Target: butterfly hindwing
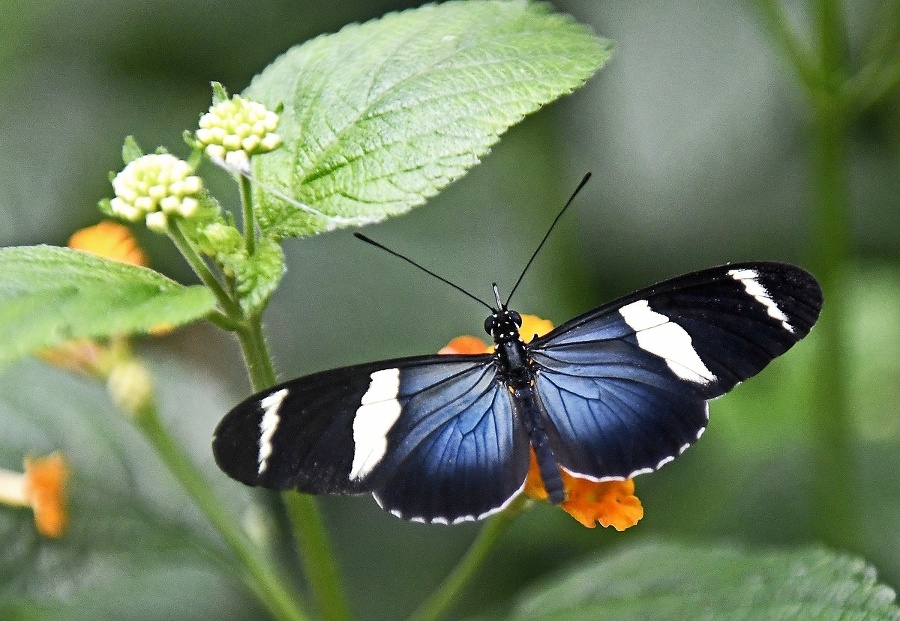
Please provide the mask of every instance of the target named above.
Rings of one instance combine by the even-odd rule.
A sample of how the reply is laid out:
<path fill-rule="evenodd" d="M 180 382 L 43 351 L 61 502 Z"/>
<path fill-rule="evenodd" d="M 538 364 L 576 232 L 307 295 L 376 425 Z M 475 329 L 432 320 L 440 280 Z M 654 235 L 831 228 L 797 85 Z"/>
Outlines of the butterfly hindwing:
<path fill-rule="evenodd" d="M 439 356 L 435 367 L 417 366 L 409 368 L 402 384 L 399 399 L 403 406 L 403 414 L 389 435 L 389 451 L 382 468 L 372 475 L 377 478 L 375 496 L 380 505 L 400 517 L 421 521 L 456 522 L 480 518 L 505 506 L 522 488 L 528 469 L 529 442 L 520 420 L 514 416 L 509 392 L 504 384 L 498 380 L 495 365 L 489 356 L 482 356 L 479 365 L 454 361 L 459 356 Z"/>
<path fill-rule="evenodd" d="M 655 469 L 677 456 L 701 435 L 707 423 L 706 400 L 719 396 L 758 372 L 808 333 L 821 309 L 821 291 L 815 279 L 802 269 L 778 263 L 754 263 L 722 266 L 682 276 L 635 293 L 572 320 L 532 343 L 528 348 L 535 365 L 535 385 L 547 416 L 545 427 L 559 464 L 572 472 L 596 479 L 626 478 Z"/>
<path fill-rule="evenodd" d="M 528 438 L 512 413 L 509 393 L 498 379 L 491 356 L 431 356 L 394 360 L 327 371 L 291 381 L 258 394 L 233 409 L 219 425 L 213 445 L 217 463 L 228 474 L 244 483 L 278 489 L 295 488 L 308 493 L 374 493 L 382 507 L 401 517 L 423 521 L 452 522 L 481 517 L 502 507 L 521 490 L 528 468 Z"/>

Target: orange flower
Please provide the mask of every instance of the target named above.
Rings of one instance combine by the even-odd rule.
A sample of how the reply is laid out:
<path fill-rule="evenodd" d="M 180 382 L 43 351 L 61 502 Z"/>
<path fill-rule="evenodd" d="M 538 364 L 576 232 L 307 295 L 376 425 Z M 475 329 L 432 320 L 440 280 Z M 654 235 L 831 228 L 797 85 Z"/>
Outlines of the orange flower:
<path fill-rule="evenodd" d="M 519 333 L 524 342 L 528 343 L 536 337 L 542 336 L 550 332 L 554 327 L 551 321 L 532 315 L 522 314 L 522 325 L 519 329 Z"/>
<path fill-rule="evenodd" d="M 493 345 L 489 345 L 476 336 L 464 335 L 453 339 L 443 348 L 439 350 L 438 354 L 471 354 L 492 353 L 494 349 Z M 553 329 L 552 322 L 533 315 L 522 314 L 522 325 L 518 331 L 525 342 L 529 342 L 536 336 L 542 336 Z"/>
<path fill-rule="evenodd" d="M 117 222 L 106 220 L 88 228 L 82 229 L 73 234 L 68 243 L 69 248 L 89 252 L 98 256 L 125 263 L 147 267 L 148 261 L 129 228 Z"/>
<path fill-rule="evenodd" d="M 597 482 L 574 476 L 561 469 L 561 474 L 565 492 L 565 498 L 560 507 L 587 528 L 594 528 L 598 522 L 604 527 L 613 526 L 617 531 L 622 531 L 636 524 L 643 516 L 643 509 L 639 499 L 634 494 L 635 487 L 633 480 Z M 525 494 L 536 500 L 546 500 L 548 495 L 543 484 L 534 452 L 532 449 L 530 466 L 524 490 Z"/>
<path fill-rule="evenodd" d="M 488 347 L 482 340 L 474 336 L 464 335 L 452 339 L 446 346 L 439 350 L 438 354 L 480 354 L 489 353 L 492 348 Z"/>
<path fill-rule="evenodd" d="M 106 372 L 110 349 L 90 339 L 76 339 L 64 343 L 56 347 L 40 349 L 35 352 L 36 357 L 45 363 L 74 373 L 84 373 L 88 375 L 103 376 Z"/>
<path fill-rule="evenodd" d="M 559 506 L 587 528 L 594 528 L 598 522 L 604 527 L 612 526 L 620 532 L 634 525 L 643 517 L 643 509 L 639 499 L 634 494 L 634 480 L 596 482 L 575 476 L 561 469 L 561 474 L 565 492 L 565 499 Z M 438 352 L 442 354 L 475 354 L 492 352 L 494 348 L 475 336 L 461 336 L 454 339 Z M 531 461 L 523 493 L 536 500 L 546 500 L 548 496 L 541 478 L 534 451 L 531 449 Z M 532 315 L 522 315 L 523 323 L 518 332 L 526 342 L 550 332 L 554 327 L 551 322 Z"/>
<path fill-rule="evenodd" d="M 10 505 L 29 507 L 34 511 L 35 521 L 38 532 L 47 537 L 58 538 L 63 534 L 67 522 L 66 499 L 66 484 L 70 473 L 68 465 L 61 453 L 56 452 L 43 458 L 24 458 L 24 474 L 0 469 L 0 502 Z"/>

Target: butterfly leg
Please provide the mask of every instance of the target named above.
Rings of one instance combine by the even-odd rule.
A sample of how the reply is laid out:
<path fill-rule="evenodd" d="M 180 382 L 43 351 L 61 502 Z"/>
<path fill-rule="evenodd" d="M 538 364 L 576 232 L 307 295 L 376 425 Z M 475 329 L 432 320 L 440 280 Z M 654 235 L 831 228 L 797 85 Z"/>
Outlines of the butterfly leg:
<path fill-rule="evenodd" d="M 541 411 L 542 407 L 532 386 L 527 385 L 519 388 L 511 388 L 513 394 L 516 411 L 529 434 L 529 438 L 537 460 L 542 481 L 550 501 L 556 504 L 562 503 L 565 499 L 565 493 L 560 471 L 550 445 L 548 436 L 541 423 L 542 417 Z"/>

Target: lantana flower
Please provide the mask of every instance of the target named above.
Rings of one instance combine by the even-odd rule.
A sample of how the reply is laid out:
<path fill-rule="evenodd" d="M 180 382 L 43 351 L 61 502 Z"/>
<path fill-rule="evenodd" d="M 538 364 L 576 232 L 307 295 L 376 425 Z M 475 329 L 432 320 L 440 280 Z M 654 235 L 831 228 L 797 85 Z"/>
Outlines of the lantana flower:
<path fill-rule="evenodd" d="M 68 464 L 61 453 L 56 452 L 42 458 L 24 458 L 24 473 L 0 469 L 0 503 L 15 506 L 28 507 L 33 510 L 37 530 L 46 537 L 57 538 L 64 533 L 67 522 L 66 497 L 66 485 L 70 472 Z"/>
<path fill-rule="evenodd" d="M 106 378 L 115 362 L 119 358 L 124 345 L 122 338 L 118 337 L 105 344 L 86 338 L 73 339 L 55 347 L 38 350 L 35 355 L 45 363 L 73 372 L 86 374 L 101 379 Z M 130 229 L 121 223 L 109 220 L 104 220 L 97 224 L 80 230 L 73 234 L 68 241 L 68 247 L 127 264 L 142 266 L 148 266 L 147 258 Z"/>
<path fill-rule="evenodd" d="M 253 155 L 274 150 L 281 144 L 281 137 L 275 133 L 279 120 L 278 114 L 269 110 L 262 104 L 235 95 L 231 99 L 216 103 L 200 118 L 199 127 L 195 134 L 196 139 L 200 145 L 213 160 L 220 160 L 241 171 L 249 171 L 249 158 Z"/>
<path fill-rule="evenodd" d="M 44 362 L 69 371 L 88 375 L 106 383 L 109 394 L 118 407 L 130 415 L 137 415 L 152 397 L 152 384 L 149 373 L 143 365 L 133 357 L 126 336 L 117 335 L 102 343 L 88 338 L 74 339 L 56 347 L 39 350 L 36 355 Z M 69 247 L 119 262 L 143 266 L 148 263 L 145 255 L 128 227 L 113 221 L 103 221 L 98 224 L 78 231 L 69 239 Z M 171 330 L 171 325 L 161 324 L 150 330 L 151 335 L 159 336 Z"/>
<path fill-rule="evenodd" d="M 559 506 L 584 526 L 592 529 L 598 523 L 605 527 L 611 526 L 620 532 L 634 525 L 643 517 L 643 509 L 639 499 L 634 494 L 634 483 L 632 479 L 617 481 L 598 482 L 575 476 L 560 469 L 566 498 Z M 442 354 L 468 354 L 491 353 L 494 347 L 473 336 L 461 336 L 454 339 L 438 352 Z M 541 478 L 533 449 L 529 470 L 524 489 L 526 495 L 536 500 L 546 500 L 548 495 Z M 553 329 L 551 322 L 532 315 L 523 315 L 519 333 L 526 342 L 547 333 Z"/>
<path fill-rule="evenodd" d="M 146 255 L 140 247 L 130 229 L 120 223 L 110 220 L 104 220 L 97 224 L 80 230 L 72 235 L 67 244 L 69 248 L 89 252 L 98 256 L 128 264 L 147 267 L 148 263 Z"/>
<path fill-rule="evenodd" d="M 197 212 L 200 206 L 199 195 L 202 189 L 202 181 L 200 177 L 193 175 L 193 168 L 187 162 L 167 153 L 155 153 L 142 156 L 132 161 L 111 181 L 116 195 L 110 202 L 110 207 L 114 215 L 130 221 L 145 220 L 147 227 L 158 232 L 164 232 L 168 226 L 168 219 L 173 216 L 189 218 Z"/>

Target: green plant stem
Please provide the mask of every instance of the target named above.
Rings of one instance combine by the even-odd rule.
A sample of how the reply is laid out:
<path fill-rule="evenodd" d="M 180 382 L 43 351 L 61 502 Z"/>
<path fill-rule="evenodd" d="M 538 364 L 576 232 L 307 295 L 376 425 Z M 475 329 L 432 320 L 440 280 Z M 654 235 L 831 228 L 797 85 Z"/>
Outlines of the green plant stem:
<path fill-rule="evenodd" d="M 882 3 L 881 9 L 876 17 L 876 30 L 864 53 L 865 62 L 861 70 L 849 80 L 848 91 L 858 112 L 862 112 L 877 104 L 900 85 L 900 3 L 896 0 L 888 0 Z"/>
<path fill-rule="evenodd" d="M 245 579 L 249 587 L 274 617 L 283 621 L 305 621 L 309 619 L 300 608 L 295 597 L 270 568 L 270 561 L 262 556 L 258 549 L 248 540 L 211 492 L 211 485 L 196 468 L 193 463 L 169 435 L 158 416 L 155 407 L 151 404 L 138 413 L 136 423 L 171 472 L 200 508 L 236 554 L 244 570 Z"/>
<path fill-rule="evenodd" d="M 292 524 L 293 535 L 298 545 L 298 552 L 312 593 L 324 619 L 331 621 L 343 621 L 350 618 L 349 609 L 340 580 L 336 563 L 315 498 L 308 495 L 291 492 L 286 492 L 281 496 Z M 236 332 L 240 343 L 254 391 L 264 390 L 275 384 L 276 377 L 262 329 L 261 319 L 257 316 L 247 319 L 244 327 Z"/>
<path fill-rule="evenodd" d="M 169 229 L 170 237 L 204 284 L 212 290 L 224 312 L 224 316 L 216 317 L 216 325 L 225 326 L 224 318 L 232 321 L 227 327 L 234 331 L 240 344 L 245 363 L 254 391 L 260 391 L 275 385 L 276 374 L 264 335 L 260 315 L 246 316 L 237 301 L 232 298 L 186 238 L 177 221 Z M 337 619 L 348 618 L 337 570 L 316 503 L 311 497 L 289 511 L 295 538 L 305 543 L 300 547 L 301 561 L 306 570 L 314 597 L 326 618 Z M 249 193 L 245 198 L 250 199 Z"/>
<path fill-rule="evenodd" d="M 813 492 L 816 529 L 821 539 L 835 546 L 854 549 L 854 533 L 859 522 L 854 497 L 854 461 L 851 446 L 852 429 L 848 405 L 845 328 L 847 324 L 846 271 L 850 258 L 850 200 L 847 174 L 849 145 L 850 109 L 843 90 L 845 83 L 844 65 L 846 56 L 843 18 L 840 3 L 834 0 L 818 0 L 816 22 L 820 56 L 819 61 L 824 80 L 822 89 L 808 93 L 812 110 L 813 147 L 812 154 L 812 180 L 814 192 L 814 256 L 815 270 L 823 289 L 825 304 L 818 327 L 821 346 L 815 376 L 818 380 L 814 393 L 815 433 L 813 476 Z"/>
<path fill-rule="evenodd" d="M 773 36 L 774 41 L 786 57 L 791 67 L 797 74 L 807 91 L 817 90 L 820 79 L 820 75 L 813 56 L 792 29 L 782 8 L 779 0 L 756 0 L 756 4 L 769 33 Z"/>
<path fill-rule="evenodd" d="M 214 309 L 205 318 L 223 330 L 231 332 L 235 332 L 241 328 L 243 324 L 236 321 L 227 315 L 218 310 Z"/>
<path fill-rule="evenodd" d="M 182 255 L 203 283 L 215 296 L 226 315 L 233 319 L 238 320 L 243 316 L 239 304 L 233 299 L 214 275 L 186 237 L 181 229 L 180 224 L 177 219 L 168 226 L 169 236 Z"/>
<path fill-rule="evenodd" d="M 900 85 L 900 52 L 883 61 L 873 60 L 870 65 L 866 67 L 857 74 L 849 85 L 851 92 L 852 99 L 856 104 L 857 111 L 861 112 L 877 104 Z"/>
<path fill-rule="evenodd" d="M 466 553 L 453 570 L 444 580 L 435 592 L 418 607 L 409 618 L 409 621 L 437 621 L 448 611 L 453 602 L 461 593 L 467 582 L 471 580 L 486 558 L 499 538 L 509 528 L 528 501 L 521 497 L 509 507 L 486 522 Z"/>
<path fill-rule="evenodd" d="M 836 547 L 855 548 L 855 530 L 859 522 L 854 494 L 855 464 L 851 443 L 852 431 L 848 402 L 845 331 L 847 315 L 846 270 L 850 260 L 850 202 L 847 173 L 849 145 L 849 130 L 856 105 L 848 88 L 847 51 L 843 8 L 839 0 L 814 0 L 814 46 L 805 47 L 789 26 L 778 0 L 756 0 L 776 43 L 784 52 L 810 104 L 812 137 L 811 162 L 811 182 L 813 193 L 813 269 L 822 286 L 825 304 L 816 329 L 821 349 L 815 359 L 817 384 L 812 394 L 813 430 L 813 522 L 819 538 Z"/>
<path fill-rule="evenodd" d="M 321 515 L 314 497 L 309 495 L 291 491 L 283 494 L 283 500 L 293 525 L 299 554 L 312 591 L 316 596 L 322 618 L 328 621 L 346 621 L 351 619 L 349 606 L 342 589 L 338 570 Z"/>
<path fill-rule="evenodd" d="M 245 319 L 242 325 L 236 332 L 242 351 L 245 363 L 253 390 L 257 392 L 273 386 L 276 382 L 276 375 L 269 350 L 264 336 L 260 317 L 256 316 Z"/>
<path fill-rule="evenodd" d="M 239 186 L 242 208 L 245 244 L 246 250 L 248 255 L 253 255 L 255 251 L 255 243 L 256 231 L 255 220 L 252 201 L 251 187 L 249 179 L 243 175 L 237 174 L 235 176 Z"/>

